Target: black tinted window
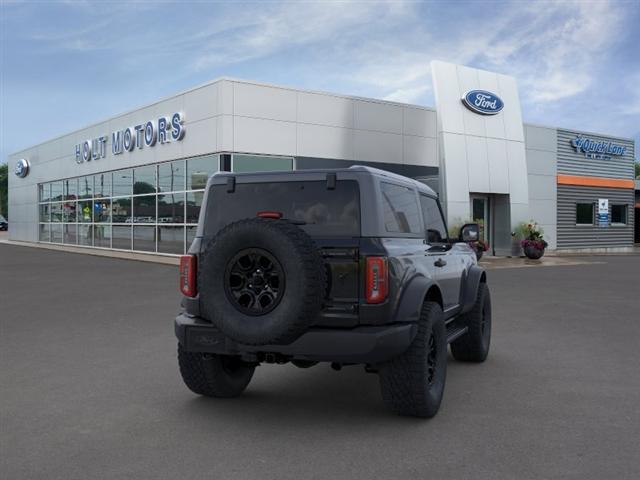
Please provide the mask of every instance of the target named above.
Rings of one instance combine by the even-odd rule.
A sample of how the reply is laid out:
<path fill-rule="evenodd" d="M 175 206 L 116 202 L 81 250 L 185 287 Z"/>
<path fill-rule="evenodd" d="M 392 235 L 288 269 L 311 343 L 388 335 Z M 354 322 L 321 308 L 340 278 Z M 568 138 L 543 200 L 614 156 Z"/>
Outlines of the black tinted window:
<path fill-rule="evenodd" d="M 259 211 L 274 211 L 282 213 L 283 218 L 306 223 L 300 226 L 312 236 L 360 236 L 360 216 L 359 193 L 357 181 L 338 181 L 334 190 L 328 190 L 325 181 L 316 182 L 295 182 L 236 184 L 235 192 L 229 193 L 225 184 L 213 187 L 209 192 L 205 226 L 207 235 L 212 235 L 228 224 L 240 219 L 256 217 Z"/>
<path fill-rule="evenodd" d="M 420 195 L 420 200 L 426 231 L 426 238 L 429 243 L 440 243 L 447 242 L 448 237 L 443 217 L 436 200 L 435 199 L 424 195 Z"/>
<path fill-rule="evenodd" d="M 591 225 L 594 223 L 594 203 L 578 203 L 576 206 L 576 224 Z"/>
<path fill-rule="evenodd" d="M 383 182 L 381 184 L 383 209 L 385 228 L 387 232 L 400 233 L 420 233 L 421 229 L 421 224 L 418 206 L 415 193 L 412 189 L 402 186 Z"/>

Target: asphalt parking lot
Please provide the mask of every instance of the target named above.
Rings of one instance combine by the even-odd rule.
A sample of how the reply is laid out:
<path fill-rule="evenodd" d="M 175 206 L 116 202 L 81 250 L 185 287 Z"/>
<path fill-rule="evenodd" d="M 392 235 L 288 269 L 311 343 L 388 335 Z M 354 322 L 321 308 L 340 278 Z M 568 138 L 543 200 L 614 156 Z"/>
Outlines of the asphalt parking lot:
<path fill-rule="evenodd" d="M 593 258 L 599 263 L 541 268 L 517 268 L 491 271 L 489 279 L 493 297 L 494 331 L 491 356 L 483 365 L 466 365 L 450 360 L 444 401 L 438 416 L 428 421 L 391 415 L 382 404 L 376 376 L 352 366 L 335 373 L 325 364 L 304 371 L 291 366 L 261 366 L 244 396 L 233 401 L 197 398 L 184 387 L 178 374 L 172 321 L 179 304 L 175 267 L 0 244 L 0 406 L 1 410 L 0 477 L 6 479 L 175 478 L 327 479 L 342 478 L 490 479 L 593 478 L 639 479 L 640 475 L 640 255 Z"/>

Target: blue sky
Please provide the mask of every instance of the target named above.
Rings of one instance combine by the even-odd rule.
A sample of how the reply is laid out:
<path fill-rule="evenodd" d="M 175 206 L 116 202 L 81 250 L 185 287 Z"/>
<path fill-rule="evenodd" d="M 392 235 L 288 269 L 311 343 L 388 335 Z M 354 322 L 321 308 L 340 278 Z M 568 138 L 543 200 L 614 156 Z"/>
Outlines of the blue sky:
<path fill-rule="evenodd" d="M 518 78 L 524 121 L 632 137 L 640 144 L 640 1 L 599 1 L 431 2 L 395 1 L 323 2 L 101 1 L 0 1 L 0 71 L 1 75 L 0 162 L 10 153 L 221 76 L 229 76 L 292 86 L 434 106 L 429 61 L 439 59 L 513 75 Z"/>

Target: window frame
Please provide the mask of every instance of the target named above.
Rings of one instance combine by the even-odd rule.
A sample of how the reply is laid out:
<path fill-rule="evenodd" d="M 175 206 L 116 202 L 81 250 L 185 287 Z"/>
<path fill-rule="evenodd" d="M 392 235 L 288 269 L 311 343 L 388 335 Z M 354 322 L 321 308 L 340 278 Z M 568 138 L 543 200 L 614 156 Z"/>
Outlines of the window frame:
<path fill-rule="evenodd" d="M 595 219 L 596 203 L 592 201 L 591 202 L 587 201 L 576 201 L 575 206 L 575 216 L 574 218 L 575 226 L 580 227 L 591 227 L 595 226 Z M 578 209 L 579 205 L 591 205 L 591 223 L 578 223 Z"/>
<path fill-rule="evenodd" d="M 628 226 L 629 222 L 629 208 L 627 204 L 621 203 L 611 203 L 610 206 L 611 213 L 610 216 L 610 222 L 611 226 L 620 227 L 624 227 Z M 613 211 L 614 207 L 621 207 L 624 209 L 623 212 L 623 222 L 614 222 L 613 217 Z"/>
<path fill-rule="evenodd" d="M 206 154 L 179 158 L 130 167 L 119 168 L 91 174 L 79 175 L 38 183 L 37 200 L 38 243 L 45 243 L 59 243 L 90 248 L 149 253 L 164 255 L 181 255 L 190 247 L 189 237 L 195 234 L 197 223 L 189 223 L 186 216 L 187 208 L 186 200 L 189 195 L 205 193 L 203 189 L 187 188 L 187 176 L 191 162 L 202 162 L 209 165 L 207 169 L 209 177 L 220 170 L 222 153 L 216 152 Z M 183 221 L 175 222 L 159 221 L 159 195 L 176 196 L 182 198 L 182 204 L 178 209 Z M 179 235 L 183 240 L 182 253 L 161 253 L 157 233 L 163 228 L 179 228 Z M 179 189 L 169 192 L 160 191 L 160 170 L 163 166 L 174 164 L 183 168 L 183 173 L 177 176 Z M 149 205 L 150 210 L 155 211 L 152 222 L 135 222 L 135 200 L 142 196 L 154 197 L 153 206 Z M 154 228 L 155 249 L 135 250 L 135 226 Z M 149 176 L 153 170 L 154 192 L 133 193 L 133 188 L 141 171 Z M 130 202 L 128 209 L 129 213 L 124 222 L 114 221 L 113 214 L 114 203 L 124 199 Z M 129 248 L 114 247 L 113 231 L 121 233 L 123 228 L 129 231 Z M 130 181 L 118 185 L 125 188 L 128 183 L 130 190 L 126 195 L 117 191 L 113 181 L 120 175 L 131 176 Z M 109 217 L 99 222 L 95 209 L 96 203 L 106 203 L 109 208 Z M 78 210 L 78 206 L 91 205 L 91 219 L 86 222 Z M 65 228 L 75 230 L 77 239 L 75 244 L 65 242 Z M 75 218 L 71 219 L 62 207 L 66 204 L 76 205 Z M 70 183 L 76 187 L 75 198 L 69 200 L 66 186 Z M 95 236 L 98 230 L 109 235 L 109 239 L 102 239 L 99 246 Z M 63 189 L 54 201 L 52 196 L 53 186 Z M 90 240 L 86 238 L 80 239 L 80 232 L 90 232 Z M 88 190 L 80 194 L 80 184 L 88 185 Z M 105 190 L 98 193 L 97 188 L 98 183 L 103 186 L 107 183 Z M 54 216 L 52 207 L 62 210 Z M 62 228 L 61 242 L 56 240 Z M 120 243 L 125 239 L 118 237 L 116 243 Z M 104 176 L 104 180 L 99 183 L 99 176 Z"/>

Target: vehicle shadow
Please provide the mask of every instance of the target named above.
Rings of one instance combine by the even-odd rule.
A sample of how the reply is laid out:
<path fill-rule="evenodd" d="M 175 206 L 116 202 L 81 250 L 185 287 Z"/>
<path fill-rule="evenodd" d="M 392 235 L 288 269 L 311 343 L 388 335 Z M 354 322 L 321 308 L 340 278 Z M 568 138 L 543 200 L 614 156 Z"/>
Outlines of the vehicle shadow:
<path fill-rule="evenodd" d="M 328 364 L 321 364 L 309 369 L 301 369 L 291 366 L 262 366 L 257 369 L 251 384 L 242 396 L 231 399 L 220 399 L 195 396 L 183 403 L 183 412 L 189 421 L 213 425 L 232 418 L 235 426 L 250 426 L 258 423 L 261 429 L 281 427 L 283 421 L 299 425 L 330 427 L 361 424 L 365 421 L 388 422 L 393 424 L 408 422 L 421 425 L 409 417 L 401 417 L 392 412 L 384 405 L 379 388 L 378 375 L 365 373 L 362 366 L 348 366 L 337 372 L 331 370 Z M 449 372 L 454 374 L 461 366 L 449 359 Z M 446 394 L 444 402 L 455 400 Z"/>

